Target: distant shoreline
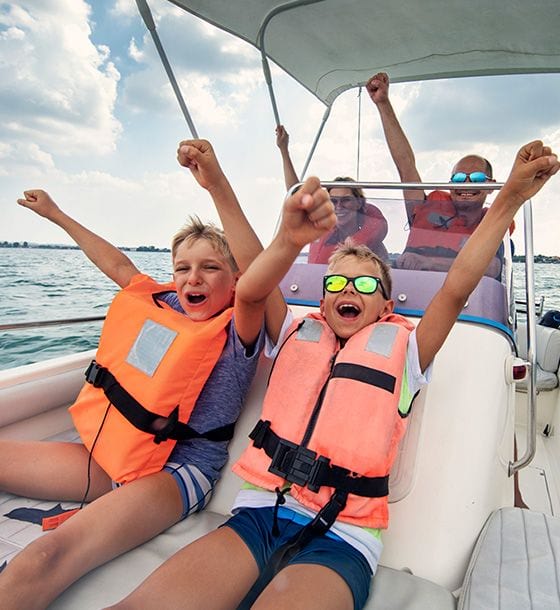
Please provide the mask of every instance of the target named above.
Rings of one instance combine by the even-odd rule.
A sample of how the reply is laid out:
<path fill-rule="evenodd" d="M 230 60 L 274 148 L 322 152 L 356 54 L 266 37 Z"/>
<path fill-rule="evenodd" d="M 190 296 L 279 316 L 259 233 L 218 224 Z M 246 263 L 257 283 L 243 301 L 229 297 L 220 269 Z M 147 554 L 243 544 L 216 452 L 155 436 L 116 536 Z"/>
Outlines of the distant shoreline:
<path fill-rule="evenodd" d="M 56 244 L 42 244 L 30 242 L 12 242 L 4 241 L 0 243 L 0 248 L 13 248 L 38 249 L 81 250 L 78 246 L 74 245 Z M 159 248 L 152 246 L 146 246 L 142 245 L 137 247 L 118 246 L 119 250 L 125 251 L 138 252 L 170 252 L 170 248 Z M 560 264 L 560 256 L 545 255 L 538 254 L 534 256 L 534 263 L 556 264 Z M 525 255 L 514 255 L 512 258 L 513 262 L 518 262 L 525 263 Z"/>
<path fill-rule="evenodd" d="M 46 249 L 69 250 L 81 250 L 77 245 L 55 244 L 42 244 L 30 242 L 12 242 L 4 241 L 0 243 L 0 248 L 11 248 L 34 249 Z M 170 252 L 170 248 L 159 248 L 152 246 L 145 246 L 144 245 L 136 247 L 118 246 L 118 249 L 123 251 L 138 252 Z"/>

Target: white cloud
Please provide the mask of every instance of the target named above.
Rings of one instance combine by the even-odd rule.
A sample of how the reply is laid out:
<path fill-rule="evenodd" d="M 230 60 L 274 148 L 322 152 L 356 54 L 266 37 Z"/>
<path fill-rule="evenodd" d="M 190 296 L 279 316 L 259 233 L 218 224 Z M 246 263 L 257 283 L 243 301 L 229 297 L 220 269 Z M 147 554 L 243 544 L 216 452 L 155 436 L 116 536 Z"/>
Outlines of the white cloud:
<path fill-rule="evenodd" d="M 130 57 L 135 61 L 139 63 L 143 62 L 145 57 L 143 52 L 139 49 L 133 36 L 129 44 L 128 52 Z"/>
<path fill-rule="evenodd" d="M 414 104 L 400 114 L 403 124 L 409 125 L 409 135 L 418 150 L 431 148 L 450 149 L 492 142 L 516 144 L 542 135 L 545 131 L 558 122 L 558 108 L 560 104 L 560 74 L 525 75 L 470 78 L 423 82 Z M 394 85 L 396 91 L 401 85 Z"/>
<path fill-rule="evenodd" d="M 0 54 L 3 60 L 0 66 L 0 137 L 7 142 L 31 142 L 53 155 L 102 154 L 113 151 L 122 127 L 112 114 L 116 98 L 119 73 L 109 58 L 109 49 L 105 46 L 96 47 L 91 40 L 90 7 L 82 0 L 48 0 L 40 3 L 24 0 L 18 3 L 4 3 L 0 9 Z"/>
<path fill-rule="evenodd" d="M 133 17 L 138 15 L 138 9 L 136 3 L 132 0 L 115 0 L 114 5 L 110 10 L 111 14 L 118 17 Z"/>
<path fill-rule="evenodd" d="M 60 242 L 60 230 L 13 204 L 14 192 L 33 186 L 46 188 L 74 216 L 115 243 L 126 245 L 151 244 L 164 247 L 188 213 L 198 213 L 202 218 L 217 219 L 208 196 L 185 171 L 176 172 L 175 147 L 185 130 L 181 114 L 150 36 L 144 32 L 134 0 L 95 1 L 95 40 L 105 43 L 97 46 L 91 40 L 92 16 L 85 0 L 26 0 L 0 4 L 0 165 L 3 174 L 0 201 L 3 239 Z M 161 38 L 200 133 L 210 138 L 249 218 L 264 241 L 269 241 L 284 193 L 280 155 L 274 143 L 274 121 L 261 75 L 259 55 L 251 46 L 194 19 L 167 2 L 151 3 Z M 391 86 L 391 100 L 415 149 L 421 175 L 427 180 L 446 180 L 453 162 L 473 149 L 492 159 L 497 178 L 506 178 L 516 148 L 525 139 L 524 132 L 537 132 L 560 149 L 560 131 L 555 114 L 559 95 L 537 79 L 496 81 L 481 79 L 479 84 L 456 81 Z M 350 91 L 336 102 L 309 172 L 327 179 L 339 174 L 356 175 L 357 91 Z M 324 110 L 321 104 L 276 67 L 272 66 L 280 115 L 291 136 L 291 150 L 297 170 L 302 167 Z M 377 112 L 364 91 L 362 95 L 361 179 L 390 182 L 398 178 L 386 145 Z M 537 251 L 557 253 L 558 178 L 544 189 L 535 206 L 535 224 L 539 238 Z M 529 91 L 512 91 L 515 81 L 527 84 Z M 507 100 L 495 113 L 484 106 Z M 115 107 L 123 127 L 115 120 Z"/>

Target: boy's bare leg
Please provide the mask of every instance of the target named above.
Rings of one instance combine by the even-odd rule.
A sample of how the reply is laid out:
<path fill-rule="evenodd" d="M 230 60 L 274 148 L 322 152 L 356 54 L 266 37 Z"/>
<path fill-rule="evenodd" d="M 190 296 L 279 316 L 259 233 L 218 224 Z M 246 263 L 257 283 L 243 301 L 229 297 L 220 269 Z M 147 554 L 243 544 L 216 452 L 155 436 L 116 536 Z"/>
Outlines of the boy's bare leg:
<path fill-rule="evenodd" d="M 137 480 L 107 493 L 85 507 L 55 530 L 36 540 L 17 555 L 0 574 L 0 607 L 4 610 L 42 610 L 72 583 L 94 568 L 148 540 L 179 520 L 182 510 L 182 501 L 180 492 L 172 476 L 166 472 L 161 472 Z"/>
<path fill-rule="evenodd" d="M 47 500 L 79 502 L 83 499 L 87 485 L 88 462 L 89 454 L 84 445 L 79 443 L 0 440 L 0 490 L 23 496 Z M 87 500 L 95 499 L 111 490 L 111 479 L 98 465 L 95 460 L 91 460 L 90 469 L 90 487 Z"/>
<path fill-rule="evenodd" d="M 308 610 L 316 608 L 318 610 L 352 610 L 354 605 L 352 592 L 343 578 L 333 570 L 324 566 L 308 564 L 294 564 L 281 570 L 264 590 L 253 606 L 253 610 Z"/>
<path fill-rule="evenodd" d="M 180 550 L 155 571 L 134 591 L 126 598 L 116 605 L 112 606 L 110 610 L 161 610 L 181 608 L 183 610 L 230 610 L 237 607 L 257 577 L 258 571 L 256 563 L 250 551 L 241 539 L 233 530 L 226 526 L 213 531 Z"/>

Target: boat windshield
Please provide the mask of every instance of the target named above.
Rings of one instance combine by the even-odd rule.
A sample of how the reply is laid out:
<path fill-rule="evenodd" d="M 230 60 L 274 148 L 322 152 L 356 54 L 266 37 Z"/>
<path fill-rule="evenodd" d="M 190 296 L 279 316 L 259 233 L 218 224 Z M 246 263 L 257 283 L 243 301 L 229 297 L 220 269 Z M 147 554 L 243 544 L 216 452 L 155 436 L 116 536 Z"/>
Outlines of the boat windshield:
<path fill-rule="evenodd" d="M 395 302 L 395 310 L 404 315 L 420 317 L 433 296 L 442 284 L 453 261 L 484 213 L 484 208 L 477 214 L 457 212 L 446 192 L 438 191 L 438 195 L 431 194 L 428 200 L 414 201 L 395 198 L 366 198 L 350 195 L 337 197 L 333 188 L 331 194 L 338 220 L 336 227 L 327 235 L 305 247 L 281 285 L 287 301 L 293 305 L 318 306 L 322 293 L 322 277 L 326 272 L 329 258 L 338 245 L 350 237 L 355 244 L 365 244 L 390 266 L 393 282 L 392 297 Z M 509 323 L 512 247 L 506 235 L 487 272 L 465 307 L 460 319 L 498 326 L 510 335 Z"/>

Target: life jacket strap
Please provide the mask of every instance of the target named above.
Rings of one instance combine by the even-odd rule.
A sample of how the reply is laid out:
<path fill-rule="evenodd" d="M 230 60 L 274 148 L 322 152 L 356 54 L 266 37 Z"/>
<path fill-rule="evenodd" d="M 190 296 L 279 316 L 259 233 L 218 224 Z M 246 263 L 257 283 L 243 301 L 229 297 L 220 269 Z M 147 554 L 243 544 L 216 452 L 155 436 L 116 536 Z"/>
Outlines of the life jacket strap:
<path fill-rule="evenodd" d="M 271 459 L 271 463 L 268 470 L 273 473 L 292 483 L 302 486 L 306 486 L 313 492 L 317 492 L 321 486 L 332 487 L 339 491 L 365 497 L 383 497 L 389 494 L 389 476 L 369 477 L 352 473 L 349 469 L 329 463 L 330 459 L 315 452 L 308 448 L 279 437 L 271 428 L 271 421 L 259 420 L 249 436 L 256 448 L 262 448 Z"/>
<path fill-rule="evenodd" d="M 334 523 L 338 515 L 345 508 L 348 493 L 336 489 L 327 503 L 317 514 L 313 520 L 303 527 L 291 538 L 284 544 L 274 551 L 261 573 L 245 597 L 238 606 L 236 610 L 250 610 L 258 597 L 278 572 L 286 566 L 291 559 L 313 539 L 326 533 Z"/>
<path fill-rule="evenodd" d="M 131 395 L 125 390 L 111 372 L 105 367 L 92 360 L 85 373 L 86 381 L 96 388 L 101 388 L 112 405 L 136 428 L 146 433 L 154 435 L 154 442 L 158 444 L 167 440 L 185 440 L 195 438 L 202 438 L 212 441 L 227 441 L 233 438 L 235 423 L 228 424 L 203 433 L 199 433 L 187 424 L 179 421 L 179 407 L 177 406 L 167 418 L 161 416 L 146 409 Z M 165 422 L 162 427 L 161 422 Z"/>

